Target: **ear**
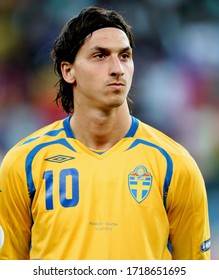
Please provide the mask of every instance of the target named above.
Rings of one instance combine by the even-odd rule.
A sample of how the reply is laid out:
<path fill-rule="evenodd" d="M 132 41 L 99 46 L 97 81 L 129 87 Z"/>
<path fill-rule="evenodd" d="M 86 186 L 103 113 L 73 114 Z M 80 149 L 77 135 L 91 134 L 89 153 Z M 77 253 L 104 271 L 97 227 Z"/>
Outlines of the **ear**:
<path fill-rule="evenodd" d="M 61 69 L 62 75 L 65 81 L 71 84 L 73 84 L 75 81 L 75 73 L 74 69 L 73 64 L 72 64 L 68 62 L 63 61 L 62 63 L 61 61 Z"/>

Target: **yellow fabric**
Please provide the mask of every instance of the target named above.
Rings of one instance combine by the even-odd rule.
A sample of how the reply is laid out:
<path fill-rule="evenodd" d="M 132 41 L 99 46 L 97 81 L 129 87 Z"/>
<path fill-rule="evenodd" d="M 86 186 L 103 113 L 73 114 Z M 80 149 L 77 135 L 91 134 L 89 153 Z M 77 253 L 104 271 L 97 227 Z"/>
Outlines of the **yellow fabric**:
<path fill-rule="evenodd" d="M 0 226 L 2 230 L 1 238 L 0 259 L 124 259 L 167 259 L 210 259 L 210 250 L 202 250 L 210 238 L 207 200 L 204 182 L 196 163 L 185 149 L 162 133 L 138 120 L 133 117 L 133 124 L 128 134 L 112 148 L 101 154 L 93 152 L 80 143 L 74 136 L 70 129 L 69 118 L 54 123 L 36 132 L 19 143 L 8 152 L 2 164 L 0 171 Z M 172 250 L 168 246 L 168 240 L 171 244 Z M 165 193 L 168 189 L 167 198 Z"/>

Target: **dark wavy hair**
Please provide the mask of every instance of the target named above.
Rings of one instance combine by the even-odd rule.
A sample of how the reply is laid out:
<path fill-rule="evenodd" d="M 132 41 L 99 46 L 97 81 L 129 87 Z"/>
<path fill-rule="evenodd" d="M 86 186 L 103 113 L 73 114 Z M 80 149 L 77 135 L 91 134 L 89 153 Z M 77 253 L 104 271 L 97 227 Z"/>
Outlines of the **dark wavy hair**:
<path fill-rule="evenodd" d="M 60 102 L 63 108 L 66 113 L 73 113 L 74 108 L 73 95 L 73 86 L 65 81 L 62 76 L 61 67 L 61 63 L 64 61 L 71 63 L 73 63 L 78 52 L 85 40 L 88 35 L 99 29 L 107 27 L 114 27 L 119 29 L 125 32 L 133 49 L 134 45 L 134 41 L 132 33 L 131 28 L 120 14 L 115 11 L 111 10 L 107 10 L 103 8 L 97 7 L 89 7 L 84 9 L 75 17 L 70 20 L 63 28 L 59 36 L 55 41 L 54 46 L 51 53 L 51 56 L 54 62 L 54 71 L 60 78 L 56 85 L 59 86 L 57 94 L 55 100 L 58 106 Z"/>

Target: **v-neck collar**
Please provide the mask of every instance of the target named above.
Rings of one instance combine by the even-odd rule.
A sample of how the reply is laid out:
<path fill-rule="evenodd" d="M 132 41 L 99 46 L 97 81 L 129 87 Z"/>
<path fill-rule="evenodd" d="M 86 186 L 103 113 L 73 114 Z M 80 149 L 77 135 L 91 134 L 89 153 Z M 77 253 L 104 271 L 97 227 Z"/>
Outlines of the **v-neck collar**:
<path fill-rule="evenodd" d="M 139 123 L 138 119 L 137 119 L 131 115 L 132 121 L 132 123 L 129 130 L 123 138 L 133 137 L 135 134 L 137 130 Z M 76 138 L 70 126 L 70 118 L 73 116 L 68 116 L 68 117 L 64 119 L 63 123 L 64 129 L 66 133 L 66 135 L 68 138 L 72 138 L 76 139 Z"/>

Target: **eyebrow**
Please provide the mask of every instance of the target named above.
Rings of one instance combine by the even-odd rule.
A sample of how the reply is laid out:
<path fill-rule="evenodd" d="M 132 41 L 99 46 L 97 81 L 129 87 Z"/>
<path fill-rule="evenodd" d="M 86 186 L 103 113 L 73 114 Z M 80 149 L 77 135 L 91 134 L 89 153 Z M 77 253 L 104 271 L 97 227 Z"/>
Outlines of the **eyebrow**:
<path fill-rule="evenodd" d="M 102 53 L 107 52 L 111 52 L 111 49 L 98 46 L 93 46 L 95 47 L 90 47 L 92 48 L 88 49 L 88 52 L 97 51 L 104 52 Z M 126 47 L 125 47 L 119 50 L 119 53 L 122 53 L 127 51 L 131 51 L 133 49 L 129 46 L 128 46 Z"/>

